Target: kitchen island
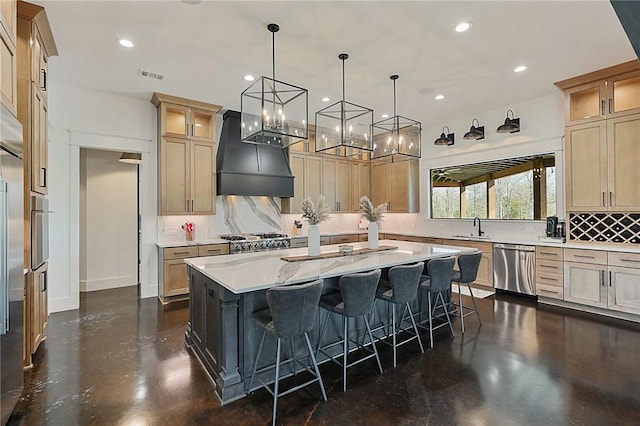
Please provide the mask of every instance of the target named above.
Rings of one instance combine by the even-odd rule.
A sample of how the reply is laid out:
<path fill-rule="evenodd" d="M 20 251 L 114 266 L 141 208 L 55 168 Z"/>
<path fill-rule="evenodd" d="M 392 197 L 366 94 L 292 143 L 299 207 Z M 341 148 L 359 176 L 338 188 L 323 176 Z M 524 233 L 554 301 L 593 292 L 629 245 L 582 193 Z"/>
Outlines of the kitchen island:
<path fill-rule="evenodd" d="M 249 392 L 249 379 L 261 333 L 252 320 L 252 313 L 267 307 L 266 292 L 271 287 L 308 282 L 318 279 L 323 279 L 323 295 L 337 290 L 339 277 L 345 274 L 367 271 L 378 268 L 383 269 L 398 265 L 476 251 L 472 248 L 445 246 L 399 241 L 382 240 L 379 245 L 396 246 L 396 249 L 356 255 L 296 262 L 285 262 L 282 257 L 307 255 L 306 248 L 206 257 L 187 259 L 190 291 L 190 319 L 185 336 L 185 341 L 212 379 L 216 394 L 223 404 L 242 398 Z M 272 363 L 275 357 L 275 342 L 267 338 L 260 365 Z M 339 326 L 328 327 L 326 339 L 337 338 Z M 322 252 L 338 252 L 338 245 L 322 246 Z M 416 301 L 416 310 L 426 312 L 426 304 Z M 294 351 L 302 357 L 305 352 L 301 343 Z M 367 247 L 367 242 L 353 244 L 354 249 Z M 387 312 L 380 302 L 377 307 L 380 313 Z M 310 339 L 314 342 L 318 332 L 317 327 Z M 329 359 L 320 357 L 317 362 L 323 362 Z M 363 332 L 358 328 L 354 324 L 354 332 Z M 294 371 L 284 371 L 284 377 Z"/>

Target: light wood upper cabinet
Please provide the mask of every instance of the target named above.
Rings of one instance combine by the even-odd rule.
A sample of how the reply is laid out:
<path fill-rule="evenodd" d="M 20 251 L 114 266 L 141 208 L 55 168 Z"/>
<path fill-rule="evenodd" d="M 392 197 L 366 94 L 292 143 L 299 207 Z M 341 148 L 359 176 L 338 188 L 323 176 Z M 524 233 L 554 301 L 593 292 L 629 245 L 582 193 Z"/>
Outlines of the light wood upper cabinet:
<path fill-rule="evenodd" d="M 383 162 L 374 162 L 371 166 L 371 189 L 372 203 L 376 206 L 387 201 L 390 212 L 405 212 L 414 213 L 419 212 L 420 207 L 419 198 L 419 160 L 408 160 L 393 163 Z"/>
<path fill-rule="evenodd" d="M 565 107 L 565 125 L 571 125 L 581 124 L 598 120 L 613 118 L 631 114 L 640 113 L 640 61 L 635 60 L 559 82 L 554 84 L 566 94 Z"/>
<path fill-rule="evenodd" d="M 366 196 L 371 198 L 370 191 L 370 167 L 368 162 L 360 161 L 355 162 L 351 162 L 351 174 L 350 178 L 351 186 L 351 211 L 358 212 L 359 210 L 359 201 L 362 196 Z"/>
<path fill-rule="evenodd" d="M 565 157 L 566 165 L 567 211 L 610 211 L 640 211 L 640 127 L 640 113 L 566 128 L 566 152 Z"/>
<path fill-rule="evenodd" d="M 17 56 L 16 58 L 17 46 L 16 41 L 17 9 L 15 0 L 0 0 L 0 101 L 12 114 L 17 115 Z"/>
<path fill-rule="evenodd" d="M 322 174 L 323 184 L 322 191 L 329 208 L 336 212 L 347 212 L 351 211 L 350 177 L 351 171 L 351 164 L 349 160 L 344 160 L 325 156 L 322 161 L 323 163 L 323 170 Z"/>
<path fill-rule="evenodd" d="M 606 121 L 600 121 L 591 123 L 567 127 L 565 134 L 565 171 L 567 206 L 567 211 L 606 211 L 607 175 Z"/>
<path fill-rule="evenodd" d="M 220 106 L 176 97 L 155 92 L 151 101 L 158 109 L 159 148 L 159 210 L 161 215 L 205 214 L 215 214 L 216 194 L 216 153 L 217 145 L 214 141 L 215 135 L 216 114 L 221 108 Z"/>
<path fill-rule="evenodd" d="M 303 199 L 309 197 L 316 203 L 322 193 L 322 180 L 323 170 L 322 157 L 291 152 L 289 159 L 290 165 L 294 178 L 294 197 L 286 198 L 282 198 L 282 213 L 301 213 L 300 207 Z"/>
<path fill-rule="evenodd" d="M 640 113 L 607 120 L 607 132 L 608 186 L 609 210 L 625 212 L 640 211 Z M 640 92 L 637 98 L 640 99 Z"/>

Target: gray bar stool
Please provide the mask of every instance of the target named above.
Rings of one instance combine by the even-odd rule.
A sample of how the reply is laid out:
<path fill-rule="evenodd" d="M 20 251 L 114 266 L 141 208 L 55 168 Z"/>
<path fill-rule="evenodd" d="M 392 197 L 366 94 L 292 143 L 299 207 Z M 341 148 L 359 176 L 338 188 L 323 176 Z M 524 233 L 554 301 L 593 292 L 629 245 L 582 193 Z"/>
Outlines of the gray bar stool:
<path fill-rule="evenodd" d="M 372 357 L 376 358 L 380 373 L 382 373 L 382 367 L 371 331 L 368 318 L 373 306 L 377 287 L 381 274 L 381 270 L 377 269 L 370 272 L 343 275 L 339 279 L 339 286 L 340 292 L 328 294 L 320 298 L 320 306 L 328 311 L 319 336 L 318 345 L 318 350 L 343 368 L 343 391 L 346 392 L 347 378 L 347 368 L 360 363 Z M 331 312 L 341 315 L 343 319 L 343 332 L 342 339 L 321 348 L 322 340 L 328 321 Z M 348 318 L 363 317 L 372 348 L 367 348 L 364 344 L 364 338 L 362 345 L 357 341 L 348 339 Z M 349 364 L 347 358 L 349 351 L 349 341 L 372 353 Z M 325 351 L 329 348 L 339 344 L 344 346 L 341 354 L 333 356 Z M 342 363 L 335 358 L 340 355 L 343 357 Z"/>
<path fill-rule="evenodd" d="M 273 419 L 272 424 L 276 425 L 276 414 L 278 397 L 286 395 L 318 381 L 322 394 L 323 400 L 327 400 L 325 391 L 314 353 L 307 333 L 314 328 L 315 319 L 322 290 L 322 280 L 317 280 L 311 283 L 271 288 L 266 293 L 267 302 L 270 308 L 253 313 L 253 317 L 257 324 L 264 329 L 256 356 L 249 385 L 250 390 L 257 372 L 262 385 L 273 397 Z M 274 367 L 269 365 L 258 372 L 257 368 L 267 333 L 277 337 L 277 343 L 274 390 L 273 390 L 260 378 L 258 374 Z M 307 371 L 315 377 L 311 380 L 296 386 L 284 392 L 279 392 L 280 366 L 293 361 L 293 371 L 296 372 L 296 361 Z M 303 335 L 310 355 L 314 371 L 295 357 L 294 338 Z M 282 340 L 290 339 L 294 355 L 291 359 L 281 363 L 281 350 Z"/>
<path fill-rule="evenodd" d="M 393 363 L 394 369 L 397 365 L 397 347 L 416 339 L 423 354 L 424 350 L 410 305 L 416 298 L 424 266 L 423 261 L 412 265 L 404 265 L 392 267 L 388 273 L 389 281 L 381 280 L 376 297 L 378 299 L 388 302 L 391 306 L 391 318 L 393 357 Z M 398 344 L 397 337 L 402 331 L 408 331 L 411 329 L 403 329 L 402 326 L 407 312 L 412 325 L 414 334 Z M 399 323 L 396 324 L 396 305 L 402 305 L 402 311 Z M 380 341 L 389 344 L 384 339 Z"/>
<path fill-rule="evenodd" d="M 422 277 L 423 280 L 420 285 L 421 290 L 426 291 L 428 296 L 428 328 L 430 336 L 430 347 L 433 348 L 433 330 L 437 329 L 448 324 L 453 338 L 455 335 L 450 317 L 448 311 L 448 304 L 443 297 L 447 295 L 451 288 L 451 279 L 455 262 L 455 257 L 451 256 L 432 260 L 427 263 L 427 271 L 428 275 Z M 447 322 L 433 327 L 434 312 L 441 306 L 446 317 Z M 432 306 L 432 295 L 435 299 Z"/>
<path fill-rule="evenodd" d="M 464 317 L 475 313 L 481 326 L 482 323 L 473 293 L 470 284 L 476 280 L 480 263 L 482 256 L 482 252 L 472 254 L 464 254 L 458 256 L 458 263 L 460 270 L 454 270 L 452 277 L 452 281 L 458 283 L 458 288 L 459 302 L 458 306 L 460 310 L 461 328 L 463 334 L 465 330 L 464 321 Z M 473 305 L 473 308 L 464 306 L 461 291 L 461 285 L 466 283 L 468 288 Z M 465 308 L 468 312 L 464 312 Z"/>

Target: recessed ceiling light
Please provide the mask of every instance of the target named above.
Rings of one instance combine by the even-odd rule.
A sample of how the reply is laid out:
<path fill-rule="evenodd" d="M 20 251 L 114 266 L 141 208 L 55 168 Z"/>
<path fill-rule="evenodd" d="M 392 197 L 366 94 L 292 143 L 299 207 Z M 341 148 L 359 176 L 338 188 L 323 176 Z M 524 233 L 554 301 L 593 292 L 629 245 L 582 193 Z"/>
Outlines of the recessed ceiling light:
<path fill-rule="evenodd" d="M 473 24 L 469 21 L 467 21 L 459 24 L 455 27 L 455 31 L 458 32 L 464 32 L 468 30 L 471 26 Z"/>
<path fill-rule="evenodd" d="M 385 114 L 387 113 L 383 114 L 380 116 L 384 119 L 389 118 L 389 114 Z"/>
<path fill-rule="evenodd" d="M 125 47 L 130 48 L 134 47 L 134 43 L 131 41 L 127 39 L 117 39 L 117 41 L 121 46 Z"/>
<path fill-rule="evenodd" d="M 248 74 L 244 76 L 244 79 L 247 81 L 254 81 L 255 77 L 249 74 Z"/>
<path fill-rule="evenodd" d="M 526 66 L 522 65 L 521 65 L 514 68 L 514 72 L 518 73 L 521 72 L 525 71 L 527 68 Z"/>
<path fill-rule="evenodd" d="M 324 102 L 329 102 L 330 100 L 330 98 L 328 97 L 325 97 L 321 98 L 321 101 Z"/>
<path fill-rule="evenodd" d="M 436 95 L 435 98 L 436 100 L 440 100 L 444 99 L 444 95 L 440 94 L 438 95 Z"/>

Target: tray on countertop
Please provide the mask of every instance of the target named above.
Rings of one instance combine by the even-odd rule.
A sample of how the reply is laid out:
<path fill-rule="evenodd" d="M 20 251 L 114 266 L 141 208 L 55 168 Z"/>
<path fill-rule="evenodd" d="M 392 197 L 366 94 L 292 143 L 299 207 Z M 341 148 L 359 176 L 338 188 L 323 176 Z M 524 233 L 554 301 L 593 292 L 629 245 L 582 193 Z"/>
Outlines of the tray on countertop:
<path fill-rule="evenodd" d="M 322 253 L 318 256 L 301 255 L 295 256 L 289 256 L 281 257 L 281 260 L 289 262 L 297 262 L 302 261 L 322 259 L 340 257 L 344 257 L 371 253 L 396 249 L 399 248 L 396 246 L 380 246 L 376 249 L 363 248 L 354 250 L 348 254 L 343 254 L 338 251 L 335 251 Z"/>

